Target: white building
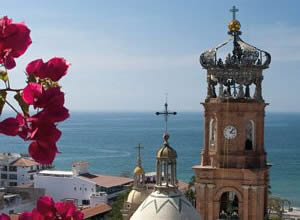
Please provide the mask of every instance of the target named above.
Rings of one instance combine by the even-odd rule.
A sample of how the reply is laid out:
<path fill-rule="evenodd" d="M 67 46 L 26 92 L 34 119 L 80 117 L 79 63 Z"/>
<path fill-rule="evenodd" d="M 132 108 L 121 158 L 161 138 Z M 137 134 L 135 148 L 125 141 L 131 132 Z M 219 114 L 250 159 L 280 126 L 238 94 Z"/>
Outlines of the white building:
<path fill-rule="evenodd" d="M 7 214 L 16 213 L 20 213 L 26 211 L 31 211 L 34 207 L 35 209 L 36 205 L 37 199 L 45 194 L 45 190 L 41 189 L 33 188 L 31 183 L 27 185 L 25 185 L 14 187 L 12 187 L 0 188 L 0 212 Z"/>
<path fill-rule="evenodd" d="M 34 181 L 34 186 L 38 188 L 44 188 L 47 194 L 51 195 L 55 201 L 73 200 L 78 206 L 85 205 L 94 206 L 99 203 L 104 202 L 106 203 L 108 200 L 114 197 L 119 193 L 125 189 L 125 185 L 129 184 L 133 182 L 133 180 L 128 178 L 107 176 L 95 175 L 88 173 L 88 162 L 77 162 L 72 165 L 72 171 L 67 171 L 45 170 L 40 172 L 35 176 Z"/>
<path fill-rule="evenodd" d="M 50 168 L 50 166 L 46 165 L 42 165 L 36 162 L 30 158 L 29 157 L 25 157 L 19 154 L 15 153 L 0 153 L 0 187 L 16 186 L 33 183 L 34 174 L 35 174 L 41 170 Z"/>

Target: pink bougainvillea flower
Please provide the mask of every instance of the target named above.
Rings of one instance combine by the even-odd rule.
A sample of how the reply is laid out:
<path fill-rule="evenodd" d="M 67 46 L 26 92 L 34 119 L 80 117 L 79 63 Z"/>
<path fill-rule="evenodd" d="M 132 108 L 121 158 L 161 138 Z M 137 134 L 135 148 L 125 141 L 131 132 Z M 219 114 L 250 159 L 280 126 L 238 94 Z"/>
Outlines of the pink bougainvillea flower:
<path fill-rule="evenodd" d="M 37 208 L 34 208 L 32 211 L 32 218 L 27 220 L 48 220 L 53 219 L 53 217 L 47 218 L 46 218 L 37 211 Z M 19 220 L 21 220 L 20 218 Z"/>
<path fill-rule="evenodd" d="M 0 133 L 10 136 L 16 136 L 19 132 L 20 125 L 18 120 L 15 118 L 14 118 L 11 117 L 6 119 L 1 122 L 0 123 Z"/>
<path fill-rule="evenodd" d="M 25 211 L 27 212 L 23 212 L 19 217 L 19 220 L 37 220 L 36 217 L 35 219 L 32 212 Z"/>
<path fill-rule="evenodd" d="M 20 114 L 18 114 L 16 118 L 8 118 L 0 122 L 0 133 L 2 133 L 6 135 L 13 136 L 19 135 L 21 138 L 26 139 L 28 135 L 28 129 L 25 120 L 24 116 Z"/>
<path fill-rule="evenodd" d="M 31 105 L 35 104 L 38 100 L 38 99 L 42 94 L 42 92 L 43 90 L 41 85 L 37 83 L 30 83 L 24 88 L 23 92 L 22 97 L 26 104 Z"/>
<path fill-rule="evenodd" d="M 44 78 L 46 77 L 45 74 L 45 68 L 46 66 L 42 59 L 39 59 L 35 60 L 29 63 L 26 68 L 26 71 L 28 74 L 32 74 L 40 78 Z"/>
<path fill-rule="evenodd" d="M 54 81 L 58 81 L 62 77 L 67 74 L 67 71 L 70 65 L 68 64 L 67 63 L 65 59 L 61 57 L 55 57 L 51 59 L 47 62 L 47 77 Z"/>
<path fill-rule="evenodd" d="M 19 124 L 19 129 L 18 136 L 25 140 L 29 139 L 28 138 L 29 129 L 28 129 L 24 116 L 20 114 L 18 114 L 16 118 Z"/>
<path fill-rule="evenodd" d="M 0 220 L 10 220 L 10 217 L 7 215 L 3 213 L 0 215 Z"/>
<path fill-rule="evenodd" d="M 30 144 L 29 149 L 29 153 L 32 158 L 36 161 L 42 164 L 51 164 L 53 161 L 55 157 L 58 152 L 57 148 L 55 143 L 42 144 L 36 141 L 34 141 Z"/>
<path fill-rule="evenodd" d="M 62 219 L 71 219 L 75 214 L 76 208 L 73 202 L 57 202 L 56 204 L 55 202 L 55 207 L 57 212 Z"/>
<path fill-rule="evenodd" d="M 3 64 L 7 69 L 11 69 L 15 67 L 16 65 L 16 63 L 13 57 L 9 54 L 9 50 L 5 50 L 7 51 L 4 51 L 4 53 L 2 53 L 3 56 L 0 55 L 0 57 L 4 57 L 0 60 L 0 64 L 2 59 L 3 60 Z"/>
<path fill-rule="evenodd" d="M 46 196 L 43 196 L 38 199 L 36 208 L 39 213 L 44 216 L 51 217 L 55 216 L 55 204 L 53 200 L 50 196 L 44 195 Z"/>
<path fill-rule="evenodd" d="M 59 87 L 54 87 L 56 88 L 50 88 L 44 91 L 42 95 L 40 97 L 35 104 L 35 107 L 44 108 L 47 106 L 63 106 L 64 104 L 64 94 L 60 89 Z"/>
<path fill-rule="evenodd" d="M 63 106 L 57 106 L 57 107 L 53 105 L 54 106 L 51 106 L 47 107 L 38 113 L 34 116 L 32 117 L 38 117 L 40 121 L 44 121 L 50 123 L 54 123 L 63 121 L 69 117 L 69 110 Z"/>
<path fill-rule="evenodd" d="M 76 211 L 75 212 L 73 216 L 73 219 L 76 220 L 83 220 L 84 218 L 84 213 L 78 210 Z"/>
<path fill-rule="evenodd" d="M 32 128 L 33 131 L 30 137 L 31 140 L 35 140 L 39 142 L 40 144 L 55 143 L 58 141 L 61 135 L 61 133 L 53 123 L 33 123 Z"/>
<path fill-rule="evenodd" d="M 32 74 L 42 79 L 46 78 L 50 78 L 52 81 L 56 81 L 60 80 L 63 76 L 67 74 L 67 71 L 70 65 L 71 64 L 68 64 L 64 58 L 60 57 L 55 57 L 51 59 L 47 62 L 45 64 L 42 59 L 38 59 L 31 62 L 27 65 L 26 70 L 27 74 Z"/>
<path fill-rule="evenodd" d="M 0 63 L 4 65 L 7 69 L 11 69 L 15 67 L 16 63 L 15 64 L 14 58 L 16 58 L 24 54 L 28 47 L 32 42 L 30 36 L 30 31 L 28 27 L 23 23 L 13 23 L 12 20 L 6 16 L 0 19 Z"/>

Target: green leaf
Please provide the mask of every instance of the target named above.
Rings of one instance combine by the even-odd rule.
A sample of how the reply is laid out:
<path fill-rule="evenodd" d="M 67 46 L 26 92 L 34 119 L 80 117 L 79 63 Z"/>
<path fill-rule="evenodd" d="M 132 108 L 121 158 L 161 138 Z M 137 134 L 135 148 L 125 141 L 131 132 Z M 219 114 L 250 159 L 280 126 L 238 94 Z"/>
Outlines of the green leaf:
<path fill-rule="evenodd" d="M 24 115 L 28 115 L 29 111 L 29 105 L 25 103 L 20 92 L 18 92 L 14 97 L 15 99 L 18 103 L 20 107 L 21 108 Z"/>
<path fill-rule="evenodd" d="M 8 75 L 6 71 L 0 70 L 0 79 L 5 82 L 9 81 L 8 80 Z"/>
<path fill-rule="evenodd" d="M 36 77 L 32 74 L 28 74 L 27 81 L 27 83 L 33 82 L 36 83 L 37 81 Z"/>
<path fill-rule="evenodd" d="M 2 111 L 4 107 L 7 94 L 7 92 L 5 91 L 0 91 L 0 116 L 2 113 Z"/>

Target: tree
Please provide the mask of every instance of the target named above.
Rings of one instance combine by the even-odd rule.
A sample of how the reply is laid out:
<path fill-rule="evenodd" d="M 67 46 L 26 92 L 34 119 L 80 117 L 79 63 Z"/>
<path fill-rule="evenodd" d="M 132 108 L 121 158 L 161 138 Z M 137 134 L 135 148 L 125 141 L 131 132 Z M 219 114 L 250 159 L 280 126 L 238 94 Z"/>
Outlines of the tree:
<path fill-rule="evenodd" d="M 121 220 L 123 219 L 122 215 L 121 210 L 123 207 L 123 205 L 126 200 L 131 189 L 129 187 L 129 189 L 119 195 L 116 200 L 112 203 L 112 209 L 108 216 L 108 220 Z"/>
<path fill-rule="evenodd" d="M 278 197 L 270 197 L 268 201 L 268 215 L 270 219 L 276 219 L 277 216 L 280 220 L 281 218 L 283 213 L 282 204 L 282 199 Z"/>
<path fill-rule="evenodd" d="M 185 193 L 186 198 L 191 202 L 194 207 L 196 206 L 196 197 L 195 188 L 194 186 L 196 181 L 196 177 L 194 176 L 192 176 L 189 182 L 188 188 Z"/>

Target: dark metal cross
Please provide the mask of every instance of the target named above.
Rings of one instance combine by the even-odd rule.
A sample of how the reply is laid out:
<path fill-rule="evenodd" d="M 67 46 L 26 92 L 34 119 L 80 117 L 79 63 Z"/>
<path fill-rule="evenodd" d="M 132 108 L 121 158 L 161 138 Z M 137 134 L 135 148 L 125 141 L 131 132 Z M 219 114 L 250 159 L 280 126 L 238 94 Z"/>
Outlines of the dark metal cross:
<path fill-rule="evenodd" d="M 175 115 L 178 113 L 176 112 L 169 112 L 168 109 L 168 105 L 166 100 L 165 106 L 164 104 L 165 108 L 164 112 L 156 112 L 156 115 L 163 115 L 165 119 L 165 131 L 167 134 L 168 126 L 168 119 L 169 115 Z"/>
<path fill-rule="evenodd" d="M 236 12 L 240 11 L 238 10 L 240 9 L 236 8 L 236 6 L 233 6 L 231 10 L 230 8 L 230 12 L 232 12 L 233 16 L 233 20 L 237 19 L 236 18 Z"/>
<path fill-rule="evenodd" d="M 138 146 L 136 147 L 138 150 L 138 154 L 137 163 L 139 164 L 137 164 L 140 168 L 141 166 L 141 149 L 145 148 L 140 145 L 142 144 L 138 144 Z"/>

